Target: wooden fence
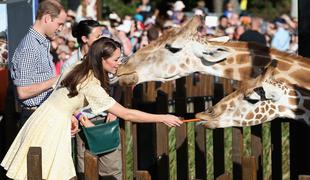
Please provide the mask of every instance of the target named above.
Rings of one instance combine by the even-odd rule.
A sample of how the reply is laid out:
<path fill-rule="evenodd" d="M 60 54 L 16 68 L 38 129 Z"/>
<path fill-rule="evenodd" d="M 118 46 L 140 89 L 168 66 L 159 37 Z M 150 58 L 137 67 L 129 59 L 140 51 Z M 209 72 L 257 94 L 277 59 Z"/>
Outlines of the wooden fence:
<path fill-rule="evenodd" d="M 310 174 L 308 171 L 301 171 L 294 167 L 296 163 L 293 158 L 299 151 L 295 149 L 296 144 L 289 139 L 289 146 L 283 147 L 282 128 L 284 124 L 292 124 L 286 120 L 276 120 L 269 123 L 270 135 L 269 160 L 270 170 L 270 175 L 266 175 L 263 159 L 265 159 L 263 140 L 263 129 L 262 125 L 250 127 L 250 140 L 249 147 L 245 147 L 244 139 L 245 135 L 245 128 L 231 128 L 231 146 L 227 152 L 227 148 L 226 129 L 207 130 L 201 126 L 194 126 L 194 151 L 190 152 L 188 131 L 190 126 L 186 123 L 180 127 L 175 128 L 175 162 L 176 166 L 174 171 L 171 170 L 169 135 L 169 128 L 162 124 L 139 124 L 131 123 L 132 148 L 133 156 L 133 168 L 130 170 L 133 175 L 132 179 L 154 179 L 165 180 L 171 179 L 171 174 L 174 173 L 174 179 L 182 180 L 195 179 L 206 179 L 210 177 L 208 165 L 212 166 L 212 175 L 211 179 L 223 180 L 230 179 L 238 180 L 287 179 L 291 179 L 310 180 L 310 176 L 301 174 Z M 139 85 L 132 92 L 131 88 L 125 88 L 123 92 L 123 105 L 153 113 L 172 113 L 184 118 L 193 118 L 195 113 L 202 111 L 207 107 L 217 102 L 225 95 L 229 93 L 233 90 L 231 81 L 198 74 L 179 79 L 174 82 L 161 83 L 151 82 Z M 85 158 L 86 164 L 85 179 L 98 179 L 97 166 L 97 157 L 86 152 Z M 122 139 L 124 179 L 127 178 L 125 169 L 126 164 L 125 127 L 123 122 L 121 133 Z M 211 154 L 213 160 L 209 162 L 207 156 Z M 282 164 L 287 164 L 289 168 L 284 170 Z M 34 168 L 30 168 L 30 174 L 35 174 Z M 207 133 L 212 135 L 212 139 L 207 139 Z M 231 171 L 227 166 L 227 162 L 231 163 Z M 194 169 L 194 175 L 190 175 L 190 169 Z M 212 145 L 212 151 L 208 146 L 210 140 Z M 192 157 L 194 163 L 190 164 L 189 162 Z M 34 162 L 34 158 L 41 159 L 35 156 L 30 162 Z M 290 134 L 294 130 L 290 128 Z M 247 150 L 249 154 L 243 153 Z M 287 159 L 283 158 L 284 153 Z M 37 166 L 32 167 L 40 169 Z"/>
<path fill-rule="evenodd" d="M 268 154 L 264 154 L 263 137 L 263 129 L 262 125 L 250 127 L 250 146 L 245 148 L 244 141 L 245 136 L 243 128 L 231 128 L 231 144 L 230 151 L 225 151 L 227 139 L 225 139 L 225 129 L 207 130 L 213 135 L 211 140 L 206 138 L 206 129 L 200 126 L 195 126 L 194 149 L 194 153 L 189 154 L 189 147 L 188 126 L 186 125 L 176 128 L 175 139 L 176 137 L 176 172 L 171 172 L 169 168 L 169 158 L 168 137 L 169 129 L 165 126 L 161 124 L 148 125 L 140 124 L 133 124 L 132 128 L 134 159 L 134 172 L 141 170 L 147 170 L 153 179 L 169 179 L 172 173 L 176 173 L 175 179 L 207 179 L 208 175 L 207 165 L 211 163 L 213 174 L 212 179 L 288 179 L 309 178 L 309 176 L 299 176 L 302 174 L 310 174 L 310 172 L 302 170 L 296 166 L 300 161 L 295 158 L 302 155 L 299 154 L 302 147 L 295 142 L 294 135 L 298 129 L 293 127 L 296 126 L 306 128 L 304 124 L 299 123 L 289 120 L 283 120 L 279 119 L 267 124 L 270 131 L 270 133 Z M 172 113 L 184 118 L 193 118 L 195 113 L 202 111 L 207 107 L 217 102 L 224 96 L 232 92 L 236 84 L 232 81 L 215 77 L 206 76 L 196 73 L 185 78 L 181 78 L 173 82 L 162 83 L 150 82 L 138 86 L 131 96 L 131 91 L 125 91 L 125 96 L 124 105 L 153 113 Z M 283 146 L 282 130 L 284 125 L 289 127 L 288 145 Z M 190 156 L 194 156 L 194 177 L 189 175 L 189 160 Z M 206 142 L 212 141 L 213 152 L 209 152 Z M 266 175 L 264 164 L 270 164 L 269 176 Z M 227 161 L 231 161 L 232 169 L 229 173 L 226 166 Z M 213 162 L 208 162 L 206 157 L 208 153 L 212 154 Z M 231 159 L 227 159 L 226 153 L 231 153 Z M 284 169 L 282 164 L 286 164 L 288 168 Z M 250 154 L 245 154 L 244 151 L 250 151 Z M 269 154 L 269 159 L 263 157 Z M 305 155 L 305 162 L 309 158 Z M 263 162 L 264 159 L 270 162 Z M 148 146 L 153 148 L 144 148 Z"/>

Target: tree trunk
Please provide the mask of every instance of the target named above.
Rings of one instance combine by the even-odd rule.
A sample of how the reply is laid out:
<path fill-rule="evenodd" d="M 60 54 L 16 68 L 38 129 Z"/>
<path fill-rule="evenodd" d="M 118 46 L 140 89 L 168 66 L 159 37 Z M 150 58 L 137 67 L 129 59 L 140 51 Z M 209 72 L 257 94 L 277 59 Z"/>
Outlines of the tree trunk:
<path fill-rule="evenodd" d="M 239 14 L 240 12 L 240 5 L 238 0 L 230 0 L 230 1 L 233 5 L 233 10 L 234 12 Z"/>
<path fill-rule="evenodd" d="M 223 12 L 223 6 L 224 0 L 213 0 L 214 10 L 215 13 L 218 14 L 222 14 Z"/>
<path fill-rule="evenodd" d="M 290 13 L 291 17 L 299 18 L 298 17 L 298 0 L 291 0 L 291 15 Z"/>

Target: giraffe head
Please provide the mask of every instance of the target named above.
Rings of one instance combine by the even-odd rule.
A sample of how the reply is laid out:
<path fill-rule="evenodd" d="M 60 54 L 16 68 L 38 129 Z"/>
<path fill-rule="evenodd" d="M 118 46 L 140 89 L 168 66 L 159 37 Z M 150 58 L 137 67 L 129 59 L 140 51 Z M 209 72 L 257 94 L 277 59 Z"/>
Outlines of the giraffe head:
<path fill-rule="evenodd" d="M 208 128 L 215 128 L 237 126 L 250 126 L 273 120 L 278 117 L 284 117 L 306 121 L 307 124 L 310 124 L 309 117 L 310 100 L 309 98 L 310 94 L 309 91 L 300 89 L 289 84 L 284 81 L 278 81 L 273 78 L 274 67 L 269 67 L 264 73 L 253 80 L 246 82 L 236 91 L 224 98 L 213 107 L 210 108 L 203 112 L 196 114 L 197 118 L 204 119 L 201 123 Z"/>
<path fill-rule="evenodd" d="M 228 48 L 216 45 L 212 45 L 204 38 L 200 36 L 197 30 L 202 24 L 201 16 L 195 16 L 180 28 L 173 28 L 168 30 L 161 36 L 147 46 L 138 50 L 137 52 L 130 56 L 127 62 L 119 66 L 117 73 L 120 83 L 130 85 L 148 81 L 170 81 L 197 71 L 201 71 L 201 67 L 210 65 L 223 60 L 227 57 L 232 55 L 233 52 Z M 216 38 L 209 41 L 227 41 L 227 38 Z"/>

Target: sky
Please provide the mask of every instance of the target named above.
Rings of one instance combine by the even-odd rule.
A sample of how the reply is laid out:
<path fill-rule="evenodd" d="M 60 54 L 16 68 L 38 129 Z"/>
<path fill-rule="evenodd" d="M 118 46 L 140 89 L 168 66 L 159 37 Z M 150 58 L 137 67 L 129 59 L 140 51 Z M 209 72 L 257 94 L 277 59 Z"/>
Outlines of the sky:
<path fill-rule="evenodd" d="M 6 4 L 0 4 L 0 32 L 6 29 L 7 27 L 7 17 Z"/>

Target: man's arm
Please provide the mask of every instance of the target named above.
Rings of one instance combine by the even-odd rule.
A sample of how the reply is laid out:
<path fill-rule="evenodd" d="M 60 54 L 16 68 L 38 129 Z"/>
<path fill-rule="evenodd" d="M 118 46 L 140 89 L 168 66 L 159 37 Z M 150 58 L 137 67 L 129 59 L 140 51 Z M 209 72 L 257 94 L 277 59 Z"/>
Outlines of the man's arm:
<path fill-rule="evenodd" d="M 50 79 L 49 80 L 38 83 L 33 84 L 28 86 L 17 86 L 17 94 L 19 99 L 27 99 L 36 96 L 49 89 L 50 89 L 57 80 L 59 76 L 55 76 Z"/>

